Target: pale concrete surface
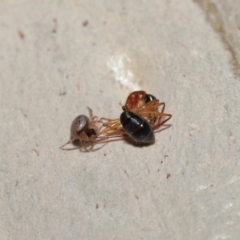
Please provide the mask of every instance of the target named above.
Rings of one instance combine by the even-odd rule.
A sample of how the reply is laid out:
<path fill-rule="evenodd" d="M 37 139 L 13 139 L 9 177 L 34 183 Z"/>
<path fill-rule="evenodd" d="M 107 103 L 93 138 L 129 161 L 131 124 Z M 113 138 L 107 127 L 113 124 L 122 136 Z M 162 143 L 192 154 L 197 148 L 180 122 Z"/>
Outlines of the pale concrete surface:
<path fill-rule="evenodd" d="M 1 194 L 0 233 L 1 239 L 181 239 L 213 239 L 240 239 L 240 173 L 239 169 L 240 139 L 240 125 L 239 100 L 240 86 L 238 72 L 238 49 L 239 21 L 228 20 L 238 9 L 216 1 L 215 6 L 233 40 L 230 49 L 208 19 L 199 1 L 136 1 L 73 1 L 12 1 L 0 1 L 0 39 L 1 105 L 0 184 Z M 60 151 L 58 147 L 68 140 L 70 124 L 77 114 L 87 114 L 87 106 L 92 107 L 96 116 L 116 118 L 121 114 L 120 103 L 124 103 L 129 92 L 140 88 L 155 95 L 166 102 L 166 112 L 172 113 L 171 127 L 156 134 L 156 142 L 153 146 L 139 148 L 122 141 L 109 143 L 97 152 Z M 205 7 L 214 3 L 204 0 Z M 230 3 L 237 5 L 237 0 Z"/>

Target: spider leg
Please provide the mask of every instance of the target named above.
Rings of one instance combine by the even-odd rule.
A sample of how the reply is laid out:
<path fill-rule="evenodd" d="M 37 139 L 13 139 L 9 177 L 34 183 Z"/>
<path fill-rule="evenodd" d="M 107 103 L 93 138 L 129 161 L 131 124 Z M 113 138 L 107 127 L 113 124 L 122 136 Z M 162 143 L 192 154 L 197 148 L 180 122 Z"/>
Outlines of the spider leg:
<path fill-rule="evenodd" d="M 90 122 L 97 122 L 100 120 L 96 120 L 99 118 L 97 116 L 93 116 L 93 111 L 90 107 L 86 107 L 88 108 L 90 118 Z"/>
<path fill-rule="evenodd" d="M 170 114 L 159 112 L 148 111 L 146 112 L 142 112 L 141 115 L 142 116 L 149 118 L 154 117 L 161 117 L 159 118 L 164 117 L 168 117 L 172 114 Z"/>
<path fill-rule="evenodd" d="M 99 121 L 103 122 L 103 124 L 107 124 L 117 122 L 120 120 L 118 119 L 114 119 L 104 118 L 100 118 Z M 104 122 L 104 121 L 105 121 L 106 122 Z"/>
<path fill-rule="evenodd" d="M 99 135 L 105 134 L 109 134 L 111 133 L 113 134 L 115 132 L 119 132 L 121 133 L 123 131 L 121 127 L 121 124 L 119 119 L 113 119 L 101 118 L 100 121 L 104 120 L 106 122 L 102 122 L 104 127 L 105 127 L 101 132 L 100 130 Z"/>
<path fill-rule="evenodd" d="M 93 112 L 91 108 L 89 107 L 86 108 L 88 109 L 90 118 L 94 117 L 93 116 Z"/>
<path fill-rule="evenodd" d="M 106 135 L 110 137 L 111 136 L 115 136 L 115 132 L 116 133 L 118 134 L 116 135 L 121 134 L 124 132 L 122 128 L 120 128 L 121 124 L 120 122 L 119 124 L 113 125 L 108 126 L 103 129 L 103 130 L 99 132 L 99 135 Z"/>
<path fill-rule="evenodd" d="M 156 123 L 152 126 L 152 129 L 155 130 L 157 129 L 168 121 L 172 116 L 171 114 L 166 114 L 164 115 L 169 117 L 163 121 L 161 121 L 162 117 L 159 117 L 159 118 Z"/>
<path fill-rule="evenodd" d="M 73 142 L 75 140 L 70 140 L 64 144 L 60 147 L 60 149 L 65 150 L 65 148 L 64 147 L 69 144 Z"/>
<path fill-rule="evenodd" d="M 89 142 L 89 138 L 85 132 L 81 132 L 78 136 L 72 138 L 66 143 L 59 148 L 63 150 L 68 150 L 64 148 L 65 146 L 75 141 L 75 140 L 79 140 L 79 146 L 80 146 L 85 142 Z"/>
<path fill-rule="evenodd" d="M 109 135 L 101 136 L 97 136 L 96 138 L 92 138 L 92 136 L 90 140 L 95 144 L 100 143 L 106 143 L 112 141 L 116 141 L 121 139 L 125 137 L 126 136 L 128 135 L 124 134 L 124 132 L 121 132 L 121 133 Z"/>
<path fill-rule="evenodd" d="M 73 138 L 71 139 L 60 147 L 60 149 L 64 150 L 68 150 L 64 148 L 65 146 L 73 142 L 79 138 Z"/>
<path fill-rule="evenodd" d="M 163 115 L 165 107 L 165 102 L 162 102 L 162 108 L 161 112 Z M 162 116 L 161 118 L 160 116 L 159 121 L 161 121 Z"/>
<path fill-rule="evenodd" d="M 160 102 L 156 99 L 153 100 L 149 102 L 141 108 L 140 108 L 135 112 L 142 113 L 140 112 L 151 111 L 157 111 L 158 113 L 158 109 L 160 106 L 164 106 L 162 108 L 162 112 L 163 112 L 165 107 L 165 103 L 163 102 L 158 103 Z"/>

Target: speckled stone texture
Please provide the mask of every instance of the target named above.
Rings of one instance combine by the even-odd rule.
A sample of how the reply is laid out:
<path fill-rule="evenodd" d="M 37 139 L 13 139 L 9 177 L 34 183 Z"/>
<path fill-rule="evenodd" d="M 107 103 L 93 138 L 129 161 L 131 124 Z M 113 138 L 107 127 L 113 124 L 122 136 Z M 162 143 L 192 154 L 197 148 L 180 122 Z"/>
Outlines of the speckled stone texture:
<path fill-rule="evenodd" d="M 44 1 L 16 0 L 1 0 L 0 5 L 0 137 L 0 233 L 1 239 L 47 239 L 66 240 L 90 239 L 203 240 L 239 239 L 240 233 L 240 132 L 239 23 L 239 1 L 196 1 L 185 0 L 179 1 L 135 0 L 131 1 L 83 0 Z M 122 140 L 108 143 L 96 151 L 85 153 L 78 150 L 63 151 L 58 148 L 68 140 L 71 122 L 79 114 L 88 114 L 87 106 L 91 107 L 97 117 L 118 118 L 121 113 L 121 108 L 130 92 L 138 89 L 144 89 L 166 103 L 166 112 L 173 115 L 168 128 L 155 134 L 156 143 L 148 147 L 139 147 Z"/>

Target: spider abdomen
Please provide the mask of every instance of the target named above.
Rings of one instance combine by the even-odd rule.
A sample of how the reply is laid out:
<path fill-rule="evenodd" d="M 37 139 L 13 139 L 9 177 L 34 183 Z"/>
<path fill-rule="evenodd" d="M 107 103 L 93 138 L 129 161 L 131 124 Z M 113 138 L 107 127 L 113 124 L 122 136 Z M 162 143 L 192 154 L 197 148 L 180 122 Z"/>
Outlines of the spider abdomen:
<path fill-rule="evenodd" d="M 120 120 L 123 128 L 126 133 L 134 140 L 139 142 L 149 144 L 154 142 L 155 140 L 154 132 L 153 131 L 149 123 L 142 117 L 135 113 L 128 111 L 124 111 L 120 116 Z"/>

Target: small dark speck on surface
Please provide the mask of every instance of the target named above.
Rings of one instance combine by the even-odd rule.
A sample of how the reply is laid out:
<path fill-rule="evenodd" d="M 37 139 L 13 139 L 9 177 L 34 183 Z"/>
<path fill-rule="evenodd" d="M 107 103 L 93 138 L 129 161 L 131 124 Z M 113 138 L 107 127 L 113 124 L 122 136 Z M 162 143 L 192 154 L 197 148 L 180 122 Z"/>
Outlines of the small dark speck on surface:
<path fill-rule="evenodd" d="M 138 201 L 139 197 L 139 196 L 135 194 L 135 197 Z"/>
<path fill-rule="evenodd" d="M 169 172 L 166 176 L 167 179 L 170 178 L 171 174 Z"/>
<path fill-rule="evenodd" d="M 97 203 L 95 208 L 98 209 L 99 207 L 99 205 Z"/>
<path fill-rule="evenodd" d="M 59 96 L 63 96 L 66 95 L 66 91 L 63 91 L 59 93 Z"/>
<path fill-rule="evenodd" d="M 22 108 L 21 110 L 20 108 L 21 112 L 25 118 L 28 118 L 28 116 Z"/>
<path fill-rule="evenodd" d="M 83 20 L 82 26 L 85 27 L 90 23 L 86 20 L 84 22 Z"/>
<path fill-rule="evenodd" d="M 21 39 L 24 39 L 25 35 L 21 30 L 18 30 L 18 34 Z"/>
<path fill-rule="evenodd" d="M 53 20 L 54 25 L 52 31 L 52 33 L 57 33 L 57 20 L 55 17 Z"/>

